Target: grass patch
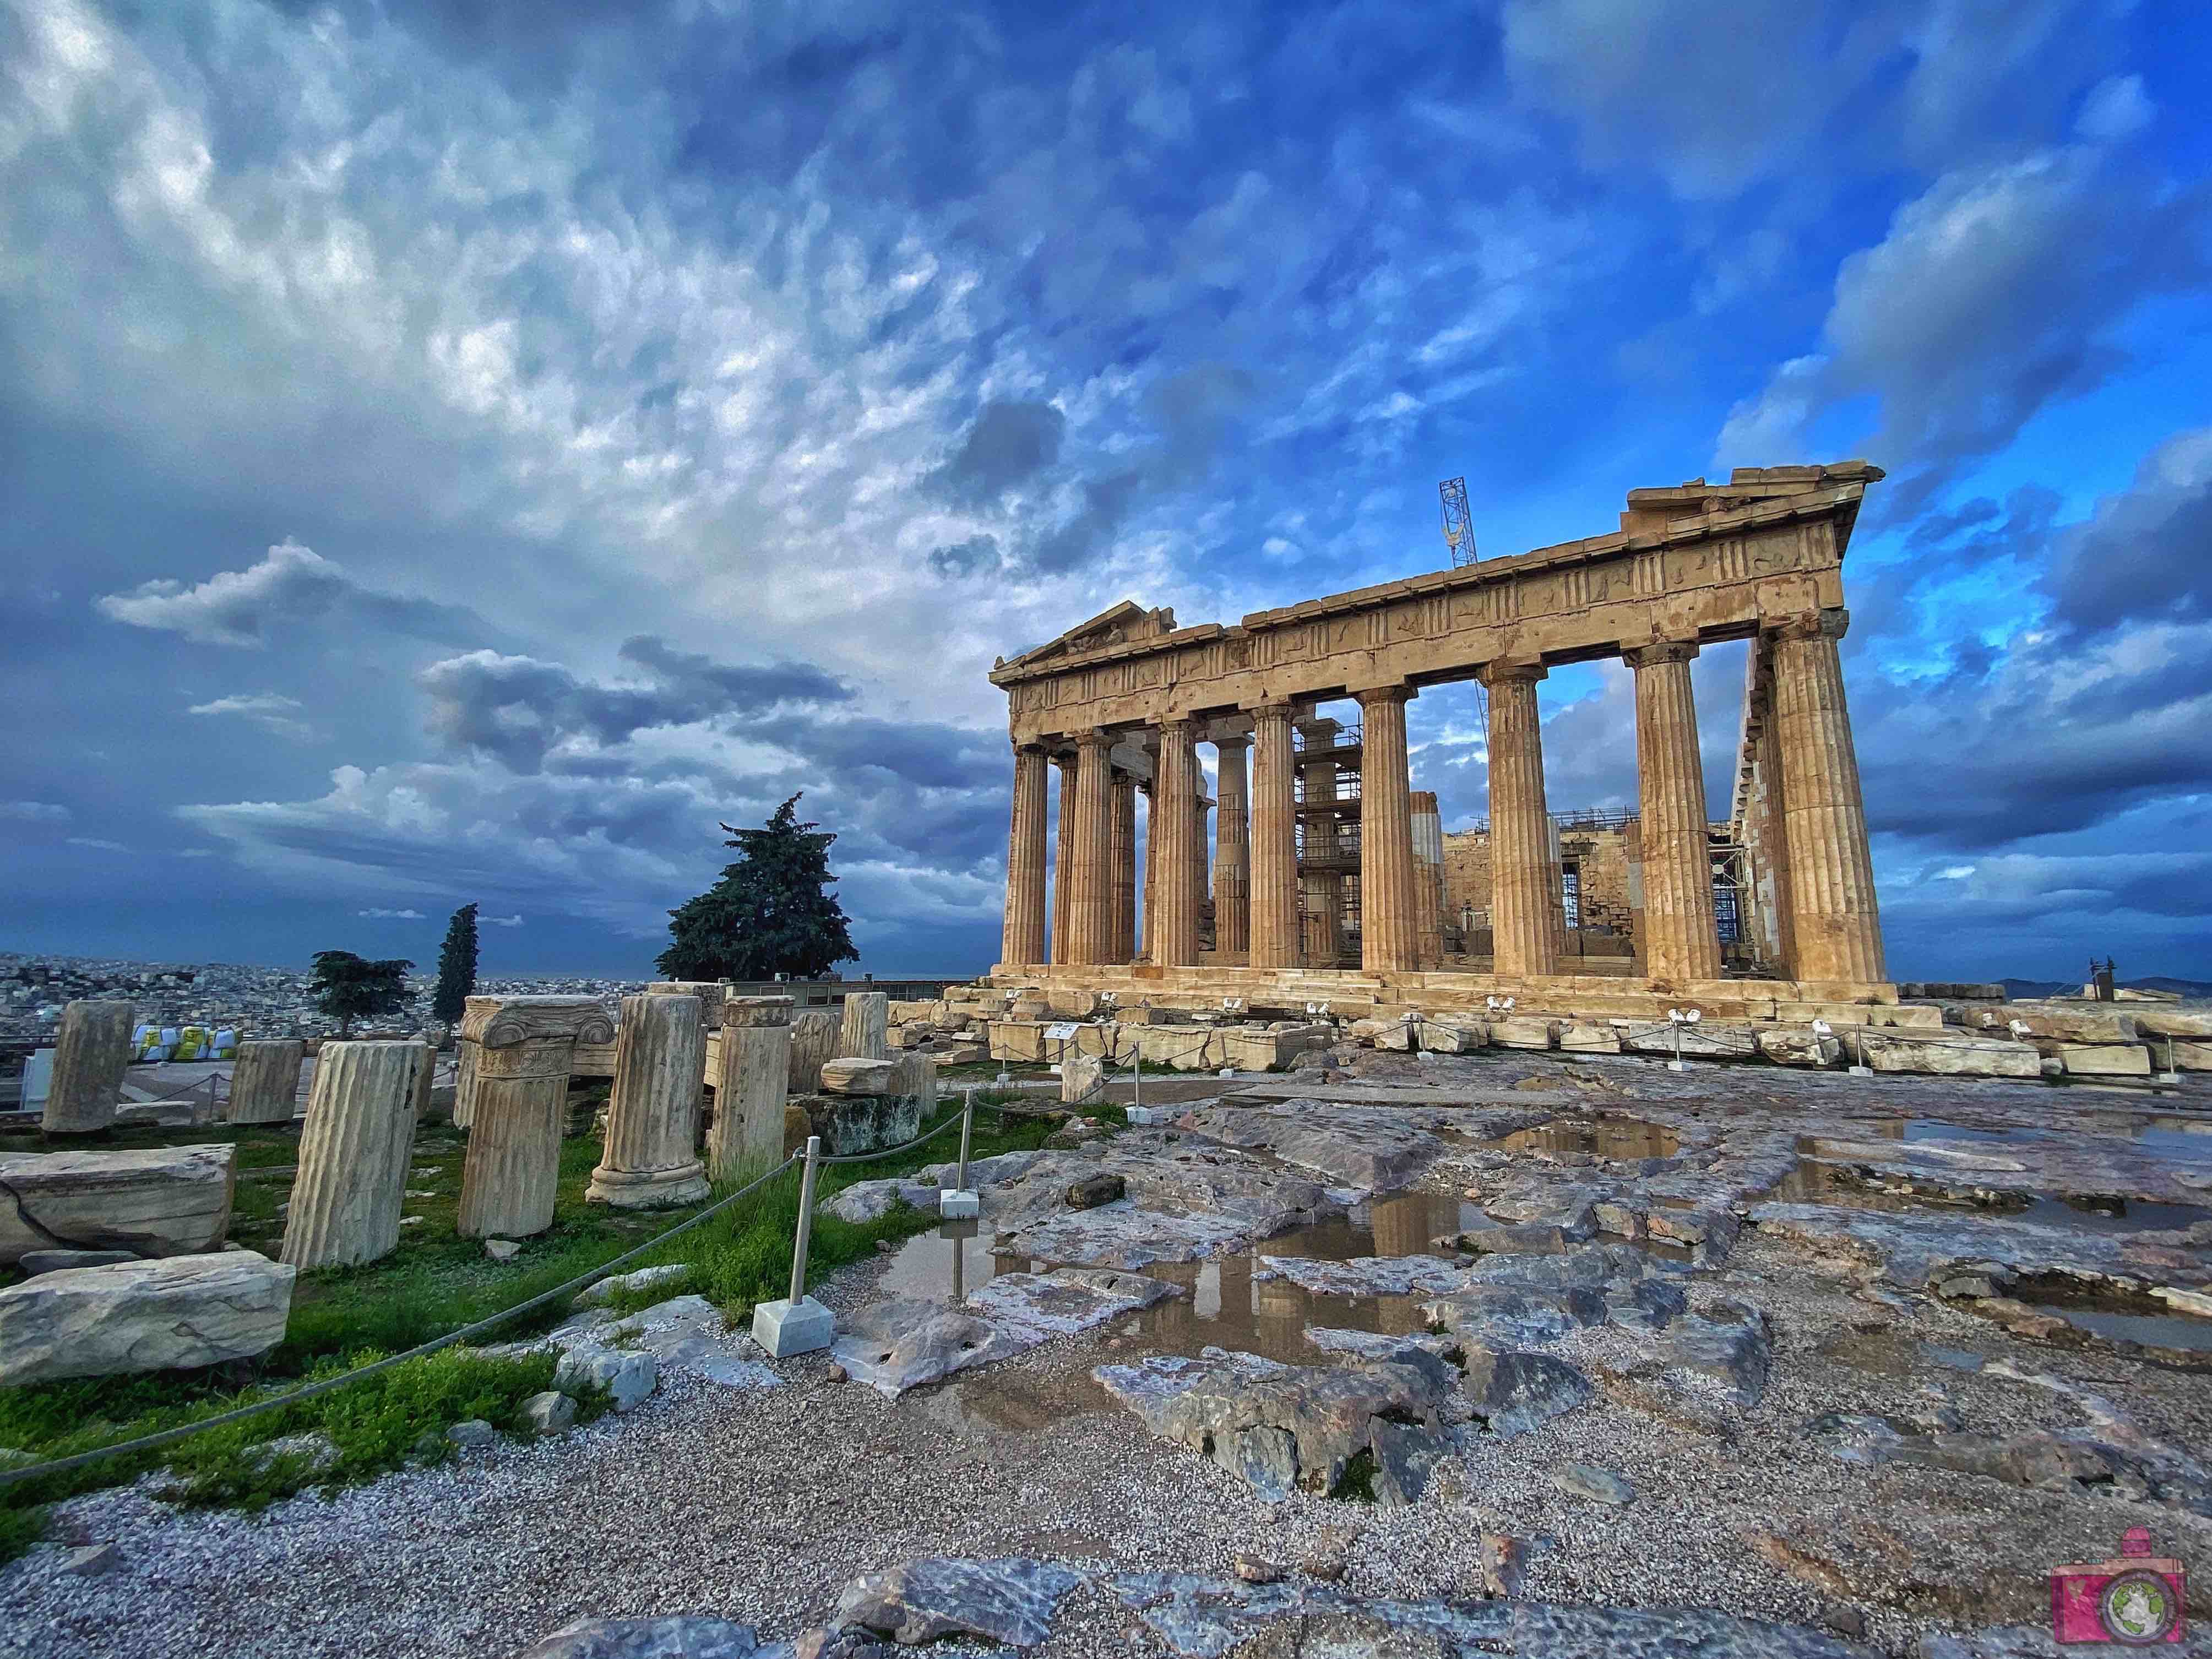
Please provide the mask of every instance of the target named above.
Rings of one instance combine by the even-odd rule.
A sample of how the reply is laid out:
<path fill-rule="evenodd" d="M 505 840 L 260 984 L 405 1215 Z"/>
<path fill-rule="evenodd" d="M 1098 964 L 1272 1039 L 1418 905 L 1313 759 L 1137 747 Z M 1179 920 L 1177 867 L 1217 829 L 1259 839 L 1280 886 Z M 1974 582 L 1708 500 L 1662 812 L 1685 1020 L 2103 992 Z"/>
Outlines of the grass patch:
<path fill-rule="evenodd" d="M 322 1376 L 333 1376 L 476 1322 L 599 1267 L 706 1206 L 638 1214 L 586 1203 L 583 1191 L 602 1150 L 593 1136 L 564 1140 L 554 1222 L 506 1264 L 455 1231 L 466 1135 L 449 1125 L 428 1125 L 417 1137 L 404 1212 L 422 1220 L 402 1229 L 398 1249 L 374 1264 L 302 1273 L 297 1280 L 284 1341 L 256 1364 L 67 1382 L 0 1391 L 0 1446 L 50 1461 L 185 1425 Z M 42 1535 L 46 1505 L 167 1467 L 176 1501 L 257 1510 L 307 1488 L 334 1489 L 446 1455 L 445 1429 L 472 1417 L 514 1431 L 522 1401 L 551 1386 L 553 1356 L 491 1357 L 457 1349 L 425 1357 L 301 1405 L 283 1407 L 151 1454 L 103 1460 L 75 1472 L 0 1488 L 0 1563 L 14 1558 Z M 787 1294 L 800 1185 L 795 1170 L 626 1267 L 684 1263 L 690 1273 L 644 1291 L 619 1293 L 609 1305 L 623 1313 L 691 1291 L 706 1295 L 738 1323 L 760 1302 Z M 287 1126 L 118 1131 L 109 1145 L 140 1146 L 234 1143 L 240 1150 L 231 1239 L 273 1256 L 279 1247 L 299 1137 Z M 933 1224 L 933 1215 L 902 1206 L 866 1224 L 841 1221 L 821 1205 L 857 1182 L 904 1176 L 957 1157 L 957 1130 L 895 1157 L 822 1169 L 809 1256 L 809 1283 Z M 978 1110 L 970 1153 L 975 1158 L 1040 1147 L 1056 1126 L 1049 1118 Z M 571 1311 L 566 1297 L 502 1325 L 483 1340 L 508 1341 L 556 1323 Z M 256 1454 L 268 1440 L 304 1432 L 325 1436 L 335 1451 L 315 1457 Z M 957 1118 L 961 1103 L 950 1094 L 926 1129 Z M 1120 1108 L 1092 1107 L 1085 1114 L 1106 1125 L 1127 1121 Z M 981 1090 L 978 1107 L 1025 1099 Z M 605 1408 L 602 1401 L 580 1402 L 580 1421 Z"/>
<path fill-rule="evenodd" d="M 1375 1485 L 1378 1473 L 1378 1467 L 1371 1450 L 1363 1447 L 1348 1460 L 1343 1470 L 1328 1491 L 1328 1497 L 1333 1500 L 1372 1504 L 1376 1501 Z"/>

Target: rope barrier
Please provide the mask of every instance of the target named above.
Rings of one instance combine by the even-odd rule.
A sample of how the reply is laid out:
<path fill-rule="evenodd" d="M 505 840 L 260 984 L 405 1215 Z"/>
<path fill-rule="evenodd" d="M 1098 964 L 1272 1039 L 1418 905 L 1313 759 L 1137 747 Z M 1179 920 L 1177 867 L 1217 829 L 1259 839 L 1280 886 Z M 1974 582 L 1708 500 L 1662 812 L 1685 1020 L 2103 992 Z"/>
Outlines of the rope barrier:
<path fill-rule="evenodd" d="M 599 1267 L 512 1307 L 395 1355 L 196 1422 L 41 1463 L 0 1471 L 0 1488 L 79 1468 L 112 1456 L 161 1449 L 208 1431 L 313 1399 L 481 1334 L 526 1311 L 540 1308 L 611 1275 L 617 1268 L 702 1224 L 803 1162 L 803 1154 L 794 1154 L 783 1163 L 687 1219 Z"/>

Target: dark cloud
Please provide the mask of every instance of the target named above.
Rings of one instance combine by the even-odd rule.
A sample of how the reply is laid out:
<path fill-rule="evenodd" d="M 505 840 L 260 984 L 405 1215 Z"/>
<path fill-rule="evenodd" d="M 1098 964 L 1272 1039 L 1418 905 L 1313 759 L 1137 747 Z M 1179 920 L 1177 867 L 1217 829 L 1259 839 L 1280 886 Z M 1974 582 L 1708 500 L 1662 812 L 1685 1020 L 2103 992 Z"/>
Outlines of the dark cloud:
<path fill-rule="evenodd" d="M 2144 459 L 2130 489 L 2101 505 L 2091 520 L 2063 537 L 2044 584 L 2053 599 L 2055 622 L 2081 634 L 2095 634 L 2130 623 L 2212 620 L 2212 426 L 2176 434 Z"/>
<path fill-rule="evenodd" d="M 1051 404 L 1039 401 L 994 401 L 985 404 L 953 454 L 933 477 L 932 486 L 953 501 L 972 506 L 986 505 L 1035 477 L 1057 461 L 1066 426 L 1066 416 Z"/>
<path fill-rule="evenodd" d="M 548 750 L 573 738 L 586 738 L 601 747 L 620 744 L 641 731 L 708 721 L 754 720 L 779 709 L 848 702 L 854 695 L 847 684 L 811 665 L 785 662 L 756 668 L 719 665 L 702 656 L 675 651 L 659 639 L 640 635 L 623 641 L 620 656 L 644 671 L 650 683 L 640 686 L 612 685 L 585 679 L 559 664 L 483 650 L 434 663 L 416 678 L 431 700 L 428 729 L 450 748 L 497 759 L 514 771 L 533 774 L 543 767 Z"/>
<path fill-rule="evenodd" d="M 960 542 L 940 547 L 933 551 L 928 561 L 932 571 L 950 580 L 993 574 L 1001 568 L 1002 560 L 997 538 L 988 534 L 978 534 Z"/>

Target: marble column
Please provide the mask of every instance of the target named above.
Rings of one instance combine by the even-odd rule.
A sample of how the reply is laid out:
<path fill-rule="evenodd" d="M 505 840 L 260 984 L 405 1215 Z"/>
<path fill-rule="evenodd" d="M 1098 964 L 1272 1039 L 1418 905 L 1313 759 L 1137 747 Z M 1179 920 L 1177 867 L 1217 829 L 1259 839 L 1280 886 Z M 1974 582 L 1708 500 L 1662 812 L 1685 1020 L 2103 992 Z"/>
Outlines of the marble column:
<path fill-rule="evenodd" d="M 794 1096 L 819 1094 L 822 1066 L 839 1055 L 839 1042 L 842 1028 L 842 1012 L 829 1009 L 809 1009 L 794 1012 L 791 1023 L 788 1088 Z"/>
<path fill-rule="evenodd" d="M 471 1127 L 474 1121 L 482 1045 L 471 1040 L 457 1037 L 455 1043 L 456 1058 L 454 1104 L 453 1121 L 455 1127 L 465 1129 Z"/>
<path fill-rule="evenodd" d="M 1136 786 L 1133 775 L 1116 769 L 1112 780 L 1110 836 L 1111 908 L 1109 962 L 1123 965 L 1133 960 L 1137 948 L 1136 931 L 1135 810 Z"/>
<path fill-rule="evenodd" d="M 1303 815 L 1309 871 L 1304 878 L 1305 921 L 1301 947 L 1312 967 L 1334 969 L 1341 954 L 1342 880 L 1334 863 L 1341 848 L 1334 816 L 1310 811 Z M 1332 760 L 1302 764 L 1304 804 L 1308 809 L 1332 805 L 1339 799 L 1337 763 Z M 1308 752 L 1335 746 L 1341 726 L 1333 719 L 1310 717 L 1296 722 Z"/>
<path fill-rule="evenodd" d="M 1029 745 L 1014 747 L 1015 772 L 1009 842 L 1001 961 L 1011 966 L 1039 964 L 1046 960 L 1047 760 L 1042 750 Z"/>
<path fill-rule="evenodd" d="M 1774 647 L 1775 718 L 1783 765 L 1784 810 L 1796 959 L 1792 970 L 1798 981 L 1878 983 L 1886 980 L 1884 952 L 1859 776 L 1837 645 L 1848 624 L 1847 612 L 1837 608 L 1795 618 L 1778 629 Z"/>
<path fill-rule="evenodd" d="M 300 1269 L 364 1263 L 388 1255 L 398 1245 L 423 1069 L 433 1062 L 433 1050 L 415 1041 L 332 1041 L 321 1045 L 278 1259 Z"/>
<path fill-rule="evenodd" d="M 473 1103 L 456 1229 L 463 1237 L 519 1238 L 546 1231 L 553 1218 L 573 1051 L 577 1043 L 603 1044 L 616 1039 L 615 1024 L 593 997 L 470 997 L 457 1036 L 477 1050 Z"/>
<path fill-rule="evenodd" d="M 1630 649 L 1623 656 L 1634 671 L 1644 902 L 1642 943 L 1645 976 L 1676 984 L 1720 978 L 1721 963 L 1713 896 L 1705 787 L 1690 665 L 1698 649 L 1692 642 L 1670 642 Z"/>
<path fill-rule="evenodd" d="M 1194 966 L 1198 959 L 1198 927 L 1201 873 L 1196 864 L 1198 781 L 1193 725 L 1188 720 L 1173 720 L 1160 724 L 1161 742 L 1154 799 L 1157 812 L 1152 830 L 1152 853 L 1160 869 L 1154 894 L 1159 915 L 1149 930 L 1154 963 L 1169 966 Z"/>
<path fill-rule="evenodd" d="M 1786 834 L 1786 801 L 1783 761 L 1770 684 L 1753 746 L 1753 768 L 1748 805 L 1753 883 L 1770 962 L 1785 977 L 1796 977 L 1796 954 Z"/>
<path fill-rule="evenodd" d="M 1299 962 L 1296 814 L 1290 703 L 1264 704 L 1255 710 L 1255 767 L 1250 799 L 1250 965 L 1259 968 L 1291 968 Z"/>
<path fill-rule="evenodd" d="M 1489 694 L 1489 779 L 1491 799 L 1494 972 L 1510 978 L 1555 975 L 1564 919 L 1559 872 L 1552 856 L 1536 686 L 1547 672 L 1537 664 L 1500 661 L 1486 667 L 1481 677 Z"/>
<path fill-rule="evenodd" d="M 1158 866 L 1157 851 L 1158 808 L 1154 779 L 1146 778 L 1139 781 L 1136 788 L 1144 799 L 1146 831 L 1146 850 L 1138 882 L 1143 897 L 1135 927 L 1135 957 L 1150 961 L 1154 917 L 1156 913 L 1155 880 Z"/>
<path fill-rule="evenodd" d="M 129 1000 L 73 1000 L 65 1006 L 52 1063 L 49 1093 L 41 1122 L 42 1131 L 48 1135 L 92 1133 L 106 1130 L 113 1124 L 124 1079 L 131 1056 L 136 1008 Z"/>
<path fill-rule="evenodd" d="M 888 995 L 885 992 L 849 991 L 843 1000 L 836 1058 L 890 1059 L 888 1032 Z"/>
<path fill-rule="evenodd" d="M 1248 763 L 1252 738 L 1241 733 L 1218 737 L 1216 836 L 1213 875 L 1217 953 L 1249 954 L 1250 945 Z"/>
<path fill-rule="evenodd" d="M 1077 964 L 1096 964 L 1109 959 L 1113 904 L 1110 848 L 1112 803 L 1110 736 L 1094 730 L 1078 736 L 1068 909 L 1070 946 L 1066 959 Z"/>
<path fill-rule="evenodd" d="M 239 1041 L 226 1119 L 232 1124 L 290 1123 L 295 1115 L 299 1083 L 304 1059 L 304 1043 L 301 1040 L 248 1038 Z"/>
<path fill-rule="evenodd" d="M 706 1148 L 707 1170 L 714 1180 L 723 1181 L 763 1170 L 781 1161 L 791 1056 L 793 1000 L 790 996 L 732 997 L 724 1003 L 715 1085 L 715 1111 Z"/>
<path fill-rule="evenodd" d="M 1411 826 L 1415 871 L 1419 967 L 1426 971 L 1442 968 L 1443 955 L 1443 853 L 1439 800 L 1434 792 L 1415 791 L 1410 795 Z"/>
<path fill-rule="evenodd" d="M 1419 966 L 1419 937 L 1405 707 L 1413 692 L 1402 685 L 1369 690 L 1358 694 L 1363 711 L 1360 878 L 1363 970 L 1369 973 L 1409 970 Z"/>
<path fill-rule="evenodd" d="M 1073 961 L 1069 950 L 1069 906 L 1075 815 L 1073 809 L 1077 793 L 1076 757 L 1072 753 L 1051 757 L 1058 776 L 1057 799 L 1059 806 L 1052 877 L 1052 928 L 1049 946 L 1049 961 L 1055 965 Z"/>
<path fill-rule="evenodd" d="M 603 1157 L 586 1186 L 586 1198 L 621 1208 L 647 1208 L 692 1203 L 705 1199 L 710 1188 L 696 1148 L 705 1048 L 701 1003 L 696 997 L 641 994 L 623 998 L 617 1029 L 615 1070 Z"/>

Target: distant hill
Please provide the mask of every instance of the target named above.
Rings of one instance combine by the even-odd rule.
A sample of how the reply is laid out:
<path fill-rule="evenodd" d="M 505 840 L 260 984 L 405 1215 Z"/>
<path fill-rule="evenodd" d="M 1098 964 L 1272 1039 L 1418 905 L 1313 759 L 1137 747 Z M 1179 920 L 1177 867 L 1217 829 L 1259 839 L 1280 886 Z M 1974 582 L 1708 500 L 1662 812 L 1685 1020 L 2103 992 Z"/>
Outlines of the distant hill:
<path fill-rule="evenodd" d="M 2041 981 L 2008 978 L 2001 981 L 2009 1000 L 2020 1000 L 2060 995 L 2079 995 L 2086 981 Z M 2161 976 L 2120 981 L 2122 988 L 2161 991 L 2188 998 L 2212 998 L 2212 982 L 2192 981 Z"/>

